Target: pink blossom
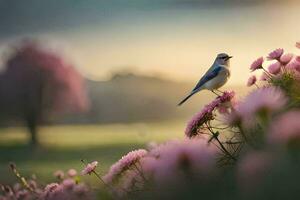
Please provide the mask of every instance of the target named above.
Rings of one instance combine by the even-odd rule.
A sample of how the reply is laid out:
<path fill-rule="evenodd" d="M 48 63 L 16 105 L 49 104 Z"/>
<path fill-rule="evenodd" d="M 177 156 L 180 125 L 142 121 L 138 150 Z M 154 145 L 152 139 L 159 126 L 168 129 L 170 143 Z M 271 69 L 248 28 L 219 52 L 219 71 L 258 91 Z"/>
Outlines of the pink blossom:
<path fill-rule="evenodd" d="M 81 173 L 82 175 L 86 175 L 89 174 L 90 175 L 96 168 L 98 164 L 98 162 L 96 161 L 91 162 L 93 163 L 88 163 L 84 169 L 83 169 Z"/>
<path fill-rule="evenodd" d="M 64 177 L 64 172 L 61 170 L 56 170 L 58 171 L 54 172 L 54 176 L 59 179 L 63 179 Z"/>
<path fill-rule="evenodd" d="M 53 200 L 66 200 L 73 199 L 71 200 L 88 199 L 86 200 L 91 199 L 89 195 L 89 191 L 86 185 L 82 183 L 78 184 L 75 184 L 75 181 L 71 179 L 67 179 L 62 182 L 62 184 L 58 184 L 54 183 L 47 186 L 46 187 L 44 191 L 39 197 L 38 199 Z"/>
<path fill-rule="evenodd" d="M 268 56 L 267 55 L 268 60 L 279 60 L 282 55 L 284 52 L 285 51 L 281 48 L 277 48 L 279 49 L 275 49 L 274 51 L 270 52 Z"/>
<path fill-rule="evenodd" d="M 142 189 L 144 185 L 144 181 L 141 175 L 140 176 L 140 172 L 138 172 L 135 170 L 130 170 L 125 173 L 124 178 L 122 182 L 119 187 L 120 187 L 124 190 L 118 190 L 119 196 L 123 196 L 127 194 L 123 192 L 125 191 L 140 190 Z"/>
<path fill-rule="evenodd" d="M 213 111 L 215 107 L 214 107 L 209 104 L 210 105 L 206 105 L 200 112 L 193 116 L 193 117 L 187 124 L 185 132 L 185 135 L 190 138 L 195 136 L 199 134 L 199 127 L 203 125 L 206 122 L 214 119 L 212 111 Z"/>
<path fill-rule="evenodd" d="M 279 73 L 281 69 L 281 63 L 280 62 L 276 62 L 274 63 L 270 65 L 269 64 L 268 70 L 270 73 L 275 75 Z"/>
<path fill-rule="evenodd" d="M 161 150 L 163 150 L 164 149 L 159 147 L 162 145 L 164 145 L 165 144 L 160 144 L 154 149 L 150 152 L 149 151 L 149 156 L 146 156 L 141 159 L 140 162 L 141 167 L 143 172 L 146 177 L 151 176 L 152 176 L 155 169 L 156 163 L 158 158 L 159 158 Z M 156 156 L 153 156 L 154 155 Z"/>
<path fill-rule="evenodd" d="M 251 71 L 255 71 L 255 70 L 263 68 L 262 67 L 262 65 L 264 61 L 263 57 L 261 57 L 257 59 L 251 64 L 250 69 Z"/>
<path fill-rule="evenodd" d="M 68 178 L 68 179 L 63 180 L 62 185 L 63 185 L 65 189 L 69 189 L 73 188 L 74 184 L 75 186 L 75 181 L 72 179 Z"/>
<path fill-rule="evenodd" d="M 259 183 L 263 181 L 263 179 L 267 174 L 272 164 L 272 157 L 269 153 L 265 152 L 252 152 L 245 155 L 238 164 L 237 175 L 237 177 L 239 185 L 244 192 L 250 192 L 254 190 L 259 187 Z"/>
<path fill-rule="evenodd" d="M 295 70 L 300 72 L 300 62 L 295 58 L 296 59 L 292 59 L 286 66 L 287 69 Z"/>
<path fill-rule="evenodd" d="M 300 62 L 300 56 L 296 56 L 295 59 L 299 64 Z"/>
<path fill-rule="evenodd" d="M 284 114 L 283 114 L 273 121 L 270 127 L 268 134 L 268 141 L 272 144 L 288 144 L 293 141 L 298 142 L 300 141 L 300 125 L 299 121 L 300 117 L 300 111 L 291 111 Z"/>
<path fill-rule="evenodd" d="M 16 195 L 16 199 L 30 199 L 25 197 L 29 197 L 30 195 L 30 194 L 27 190 L 23 189 L 24 190 L 20 190 L 16 193 L 15 197 Z"/>
<path fill-rule="evenodd" d="M 296 47 L 300 49 L 300 42 L 297 42 L 296 45 Z"/>
<path fill-rule="evenodd" d="M 213 101 L 209 104 L 205 106 L 204 107 L 202 110 L 195 115 L 193 117 L 187 124 L 186 130 L 185 131 L 185 135 L 190 138 L 195 136 L 198 135 L 199 127 L 200 127 L 206 122 L 213 119 L 213 111 L 221 105 L 227 102 L 228 102 L 234 97 L 235 93 L 233 91 L 227 92 L 229 91 L 225 91 L 222 96 L 218 97 Z"/>
<path fill-rule="evenodd" d="M 35 108 L 42 111 L 46 110 L 45 114 L 51 113 L 55 114 L 58 113 L 60 114 L 65 113 L 86 111 L 88 108 L 88 100 L 85 91 L 85 86 L 83 77 L 80 74 L 75 68 L 75 67 L 65 61 L 60 55 L 55 52 L 43 47 L 43 46 L 35 41 L 29 40 L 25 40 L 16 48 L 14 53 L 9 57 L 6 65 L 6 69 L 1 77 L 7 85 L 7 90 L 0 91 L 2 96 L 1 98 L 8 96 L 13 100 L 10 105 L 14 108 L 17 104 L 21 104 L 19 94 L 34 92 L 42 89 L 43 98 L 42 99 L 41 108 Z M 39 85 L 43 85 L 43 88 L 39 88 Z"/>
<path fill-rule="evenodd" d="M 255 75 L 251 75 L 253 76 L 249 77 L 247 84 L 248 88 L 249 87 L 255 84 L 257 80 L 256 76 Z"/>
<path fill-rule="evenodd" d="M 44 190 L 44 192 L 48 193 L 46 192 L 53 192 L 57 187 L 58 189 L 59 185 L 58 183 L 51 183 L 47 185 L 46 186 Z"/>
<path fill-rule="evenodd" d="M 83 198 L 79 198 L 83 196 L 86 197 L 83 199 L 86 199 L 89 191 L 86 185 L 82 183 L 78 184 L 76 184 L 73 189 L 74 193 L 78 196 L 78 199 L 82 199 Z M 88 199 L 90 199 L 89 197 Z"/>
<path fill-rule="evenodd" d="M 212 173 L 214 168 L 216 164 L 216 160 L 217 150 L 214 146 L 207 144 L 207 140 L 199 139 L 187 139 L 182 141 L 175 141 L 164 146 L 162 150 L 159 157 L 154 164 L 154 179 L 157 184 L 166 184 L 179 183 L 186 178 L 186 173 L 193 174 L 194 178 L 199 178 L 204 180 Z"/>
<path fill-rule="evenodd" d="M 285 65 L 287 64 L 293 59 L 294 55 L 295 54 L 289 53 L 285 54 L 283 54 L 280 58 L 280 62 Z"/>
<path fill-rule="evenodd" d="M 117 162 L 111 166 L 109 171 L 103 178 L 107 184 L 112 183 L 123 173 L 123 172 L 127 170 L 138 162 L 142 157 L 146 156 L 148 152 L 147 151 L 143 149 L 138 149 L 140 150 L 135 150 L 130 152 L 126 155 L 124 156 Z"/>
<path fill-rule="evenodd" d="M 287 98 L 282 90 L 276 87 L 263 87 L 265 88 L 260 88 L 252 92 L 247 96 L 246 97 L 243 102 L 239 103 L 236 109 L 237 114 L 246 120 L 252 119 L 258 112 L 262 111 L 266 111 L 267 113 L 271 113 L 276 111 L 282 108 L 287 102 Z"/>
<path fill-rule="evenodd" d="M 67 173 L 69 177 L 73 177 L 77 175 L 77 171 L 74 169 L 69 169 Z"/>

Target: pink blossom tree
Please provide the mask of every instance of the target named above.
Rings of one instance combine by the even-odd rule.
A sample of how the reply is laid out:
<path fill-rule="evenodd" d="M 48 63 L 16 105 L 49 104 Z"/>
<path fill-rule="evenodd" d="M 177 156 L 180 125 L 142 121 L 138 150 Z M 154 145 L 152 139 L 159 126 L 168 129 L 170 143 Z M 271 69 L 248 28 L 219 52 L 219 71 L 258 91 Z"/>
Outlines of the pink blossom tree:
<path fill-rule="evenodd" d="M 31 144 L 35 146 L 38 144 L 37 133 L 37 125 L 54 116 L 68 113 L 81 112 L 88 110 L 88 100 L 85 92 L 84 81 L 82 77 L 73 66 L 65 62 L 63 58 L 51 51 L 41 47 L 38 43 L 31 41 L 24 41 L 19 47 L 15 48 L 13 52 L 6 62 L 6 69 L 0 76 L 0 103 L 2 107 L 2 113 L 7 118 L 17 117 L 24 120 L 28 128 L 31 135 Z"/>

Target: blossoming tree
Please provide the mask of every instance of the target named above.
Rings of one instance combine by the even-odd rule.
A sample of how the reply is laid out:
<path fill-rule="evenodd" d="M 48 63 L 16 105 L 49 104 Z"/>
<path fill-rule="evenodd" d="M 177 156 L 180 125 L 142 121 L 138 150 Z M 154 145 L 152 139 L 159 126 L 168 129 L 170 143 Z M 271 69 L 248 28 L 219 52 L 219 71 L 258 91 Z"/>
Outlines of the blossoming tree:
<path fill-rule="evenodd" d="M 65 62 L 62 57 L 50 51 L 43 48 L 35 42 L 31 41 L 26 41 L 16 48 L 14 52 L 9 58 L 6 64 L 6 70 L 0 75 L 0 101 L 2 113 L 7 117 L 16 117 L 24 119 L 31 135 L 31 145 L 37 145 L 37 125 L 41 123 L 46 119 L 58 114 L 70 112 L 80 112 L 85 111 L 88 107 L 87 97 L 85 92 L 83 79 L 73 66 Z"/>

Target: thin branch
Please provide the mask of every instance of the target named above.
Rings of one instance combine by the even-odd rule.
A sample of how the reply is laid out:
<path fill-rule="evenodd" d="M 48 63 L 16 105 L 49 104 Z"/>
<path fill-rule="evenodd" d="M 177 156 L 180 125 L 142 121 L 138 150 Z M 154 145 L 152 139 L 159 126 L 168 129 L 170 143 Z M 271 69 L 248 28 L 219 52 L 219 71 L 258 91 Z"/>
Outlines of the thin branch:
<path fill-rule="evenodd" d="M 231 152 L 228 152 L 228 151 L 221 142 L 218 137 L 218 134 L 213 131 L 208 125 L 206 122 L 206 125 L 209 131 L 213 134 L 214 138 L 218 143 L 225 153 L 232 159 L 236 161 L 236 158 L 229 153 Z"/>

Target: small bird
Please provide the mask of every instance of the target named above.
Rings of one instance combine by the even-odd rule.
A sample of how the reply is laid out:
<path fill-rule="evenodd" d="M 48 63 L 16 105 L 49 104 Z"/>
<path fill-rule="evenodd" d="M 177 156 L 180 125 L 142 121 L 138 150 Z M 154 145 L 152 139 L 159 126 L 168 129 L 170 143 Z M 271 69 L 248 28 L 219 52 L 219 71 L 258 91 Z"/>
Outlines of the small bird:
<path fill-rule="evenodd" d="M 221 92 L 217 89 L 221 87 L 228 81 L 228 80 L 230 76 L 230 71 L 229 66 L 230 68 L 230 64 L 229 60 L 233 57 L 225 53 L 221 53 L 219 54 L 218 54 L 213 64 L 205 74 L 199 81 L 195 87 L 186 98 L 185 98 L 177 105 L 179 106 L 181 105 L 196 93 L 202 90 L 206 89 L 211 91 L 215 94 L 219 96 L 214 90 Z"/>

